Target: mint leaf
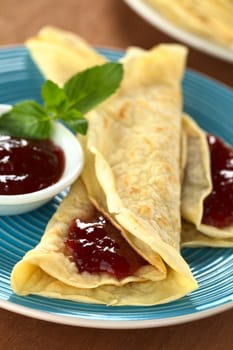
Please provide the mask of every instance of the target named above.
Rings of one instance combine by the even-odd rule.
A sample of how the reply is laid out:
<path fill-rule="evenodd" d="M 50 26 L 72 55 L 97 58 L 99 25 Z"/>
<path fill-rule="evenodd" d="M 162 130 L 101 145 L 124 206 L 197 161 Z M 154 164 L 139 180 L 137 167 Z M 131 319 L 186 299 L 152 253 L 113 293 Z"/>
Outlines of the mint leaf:
<path fill-rule="evenodd" d="M 50 136 L 52 127 L 50 118 L 47 113 L 46 110 L 37 103 L 33 101 L 24 101 L 13 106 L 11 110 L 0 117 L 0 128 L 3 132 L 13 136 L 42 139 L 48 138 Z"/>
<path fill-rule="evenodd" d="M 61 119 L 72 129 L 77 132 L 83 135 L 85 135 L 87 131 L 88 124 L 82 113 L 75 109 L 71 109 L 64 114 Z"/>
<path fill-rule="evenodd" d="M 93 67 L 78 73 L 66 82 L 64 86 L 64 90 L 71 103 L 72 108 L 76 108 L 77 109 L 84 114 L 102 102 L 107 98 L 114 93 L 119 86 L 123 76 L 123 66 L 119 63 L 115 63 L 111 62 L 98 66 Z"/>
<path fill-rule="evenodd" d="M 62 111 L 66 106 L 68 104 L 68 100 L 66 95 L 64 89 L 59 87 L 58 85 L 50 80 L 48 80 L 43 84 L 41 93 L 44 103 L 47 110 L 52 113 L 58 113 Z"/>
<path fill-rule="evenodd" d="M 49 138 L 51 134 L 53 120 L 59 119 L 63 121 L 71 128 L 77 132 L 86 135 L 88 124 L 87 120 L 82 116 L 91 109 L 95 107 L 115 92 L 119 86 L 123 76 L 123 68 L 122 64 L 113 62 L 90 68 L 75 75 L 65 83 L 64 88 L 60 87 L 55 83 L 47 79 L 43 85 L 41 91 L 44 107 L 33 101 L 25 101 L 17 104 L 8 112 L 0 116 L 0 127 L 1 133 L 5 133 L 12 136 L 41 139 Z"/>

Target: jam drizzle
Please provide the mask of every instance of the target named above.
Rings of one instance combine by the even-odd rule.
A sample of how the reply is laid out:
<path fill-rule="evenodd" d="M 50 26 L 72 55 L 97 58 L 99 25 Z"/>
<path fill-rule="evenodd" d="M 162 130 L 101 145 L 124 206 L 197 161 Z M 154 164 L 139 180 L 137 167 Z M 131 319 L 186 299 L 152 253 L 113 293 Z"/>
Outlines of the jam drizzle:
<path fill-rule="evenodd" d="M 207 138 L 210 151 L 211 167 L 211 171 L 213 187 L 212 191 L 204 201 L 204 209 L 202 221 L 203 224 L 210 225 L 219 228 L 223 228 L 233 224 L 233 149 L 227 146 L 218 138 L 213 135 L 207 135 Z"/>
<path fill-rule="evenodd" d="M 85 271 L 91 273 L 107 273 L 115 277 L 120 280 L 121 279 L 133 275 L 142 266 L 148 264 L 143 258 L 136 253 L 122 236 L 119 230 L 112 225 L 110 221 L 105 218 L 97 209 L 94 215 L 89 221 L 82 221 L 78 218 L 72 221 L 68 231 L 68 237 L 65 243 L 68 252 L 72 255 L 72 259 L 75 263 L 80 273 Z"/>
<path fill-rule="evenodd" d="M 1 135 L 0 138 L 0 195 L 13 195 L 30 193 L 47 187 L 57 182 L 61 176 L 64 170 L 65 161 L 64 154 L 61 148 L 57 146 L 50 140 L 29 140 L 22 138 L 16 138 Z"/>

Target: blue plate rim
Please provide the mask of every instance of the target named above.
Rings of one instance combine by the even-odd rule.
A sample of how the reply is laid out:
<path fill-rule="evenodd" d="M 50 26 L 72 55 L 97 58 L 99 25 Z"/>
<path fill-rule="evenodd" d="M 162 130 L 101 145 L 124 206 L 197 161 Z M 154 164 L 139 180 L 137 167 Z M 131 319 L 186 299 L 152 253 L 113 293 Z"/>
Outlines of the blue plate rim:
<path fill-rule="evenodd" d="M 227 304 L 215 307 L 205 311 L 201 311 L 183 316 L 177 316 L 164 318 L 160 319 L 142 320 L 108 320 L 108 321 L 99 319 L 97 320 L 78 317 L 74 316 L 58 315 L 51 313 L 39 310 L 32 309 L 28 307 L 16 304 L 0 299 L 0 307 L 8 311 L 32 318 L 35 318 L 44 321 L 48 321 L 54 323 L 72 326 L 78 326 L 91 328 L 112 329 L 134 329 L 153 328 L 169 326 L 187 323 L 199 320 L 213 316 L 224 312 L 229 310 L 233 308 L 233 301 Z"/>

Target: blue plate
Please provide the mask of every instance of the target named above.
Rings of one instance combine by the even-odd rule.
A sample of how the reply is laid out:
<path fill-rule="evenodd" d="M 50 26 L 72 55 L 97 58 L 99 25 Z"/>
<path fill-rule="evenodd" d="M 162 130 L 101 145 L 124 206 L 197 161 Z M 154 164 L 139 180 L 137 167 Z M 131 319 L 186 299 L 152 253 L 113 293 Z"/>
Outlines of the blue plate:
<path fill-rule="evenodd" d="M 65 194 L 61 193 L 50 202 L 38 210 L 23 215 L 0 218 L 0 307 L 32 317 L 58 323 L 99 328 L 138 328 L 162 326 L 181 323 L 209 316 L 233 307 L 233 249 L 217 249 L 213 248 L 185 249 L 181 252 L 189 264 L 195 277 L 200 285 L 199 289 L 176 301 L 158 306 L 144 307 L 109 307 L 101 305 L 85 304 L 68 301 L 44 298 L 36 296 L 21 297 L 14 294 L 10 286 L 10 273 L 15 263 L 21 259 L 26 252 L 38 243 L 48 221 Z M 184 110 L 193 116 L 203 128 L 222 137 L 227 142 L 232 144 L 233 136 L 233 120 L 232 111 L 233 91 L 207 78 L 188 70 L 185 75 L 183 83 L 184 99 Z M 40 88 L 44 79 L 31 59 L 27 50 L 24 46 L 0 49 L 0 103 L 11 104 L 21 100 L 30 99 L 40 100 Z M 118 60 L 123 52 L 105 49 L 98 50 L 110 60 Z"/>

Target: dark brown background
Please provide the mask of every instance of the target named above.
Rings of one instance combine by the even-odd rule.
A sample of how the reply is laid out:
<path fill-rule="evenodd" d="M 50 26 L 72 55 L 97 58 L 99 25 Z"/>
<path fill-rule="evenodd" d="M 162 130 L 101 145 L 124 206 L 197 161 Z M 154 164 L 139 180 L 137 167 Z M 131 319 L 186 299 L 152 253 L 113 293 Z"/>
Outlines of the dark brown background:
<path fill-rule="evenodd" d="M 233 346 L 233 310 L 205 319 L 177 326 L 151 329 L 131 330 L 114 330 L 92 329 L 59 325 L 29 318 L 0 309 L 0 349 L 11 350 L 51 350 L 69 349 L 84 350 L 114 350 L 121 349 L 160 350 L 179 349 L 231 350 Z M 23 43 L 25 39 L 34 34 L 44 25 L 50 24 L 75 32 L 94 45 L 122 48 L 133 45 L 149 48 L 158 42 L 174 42 L 173 38 L 169 37 L 147 23 L 135 14 L 123 1 L 117 0 L 23 0 L 1 0 L 0 7 L 0 45 L 8 45 Z M 196 50 L 190 49 L 188 66 L 197 70 L 228 85 L 233 86 L 232 68 L 231 64 L 202 53 Z"/>

